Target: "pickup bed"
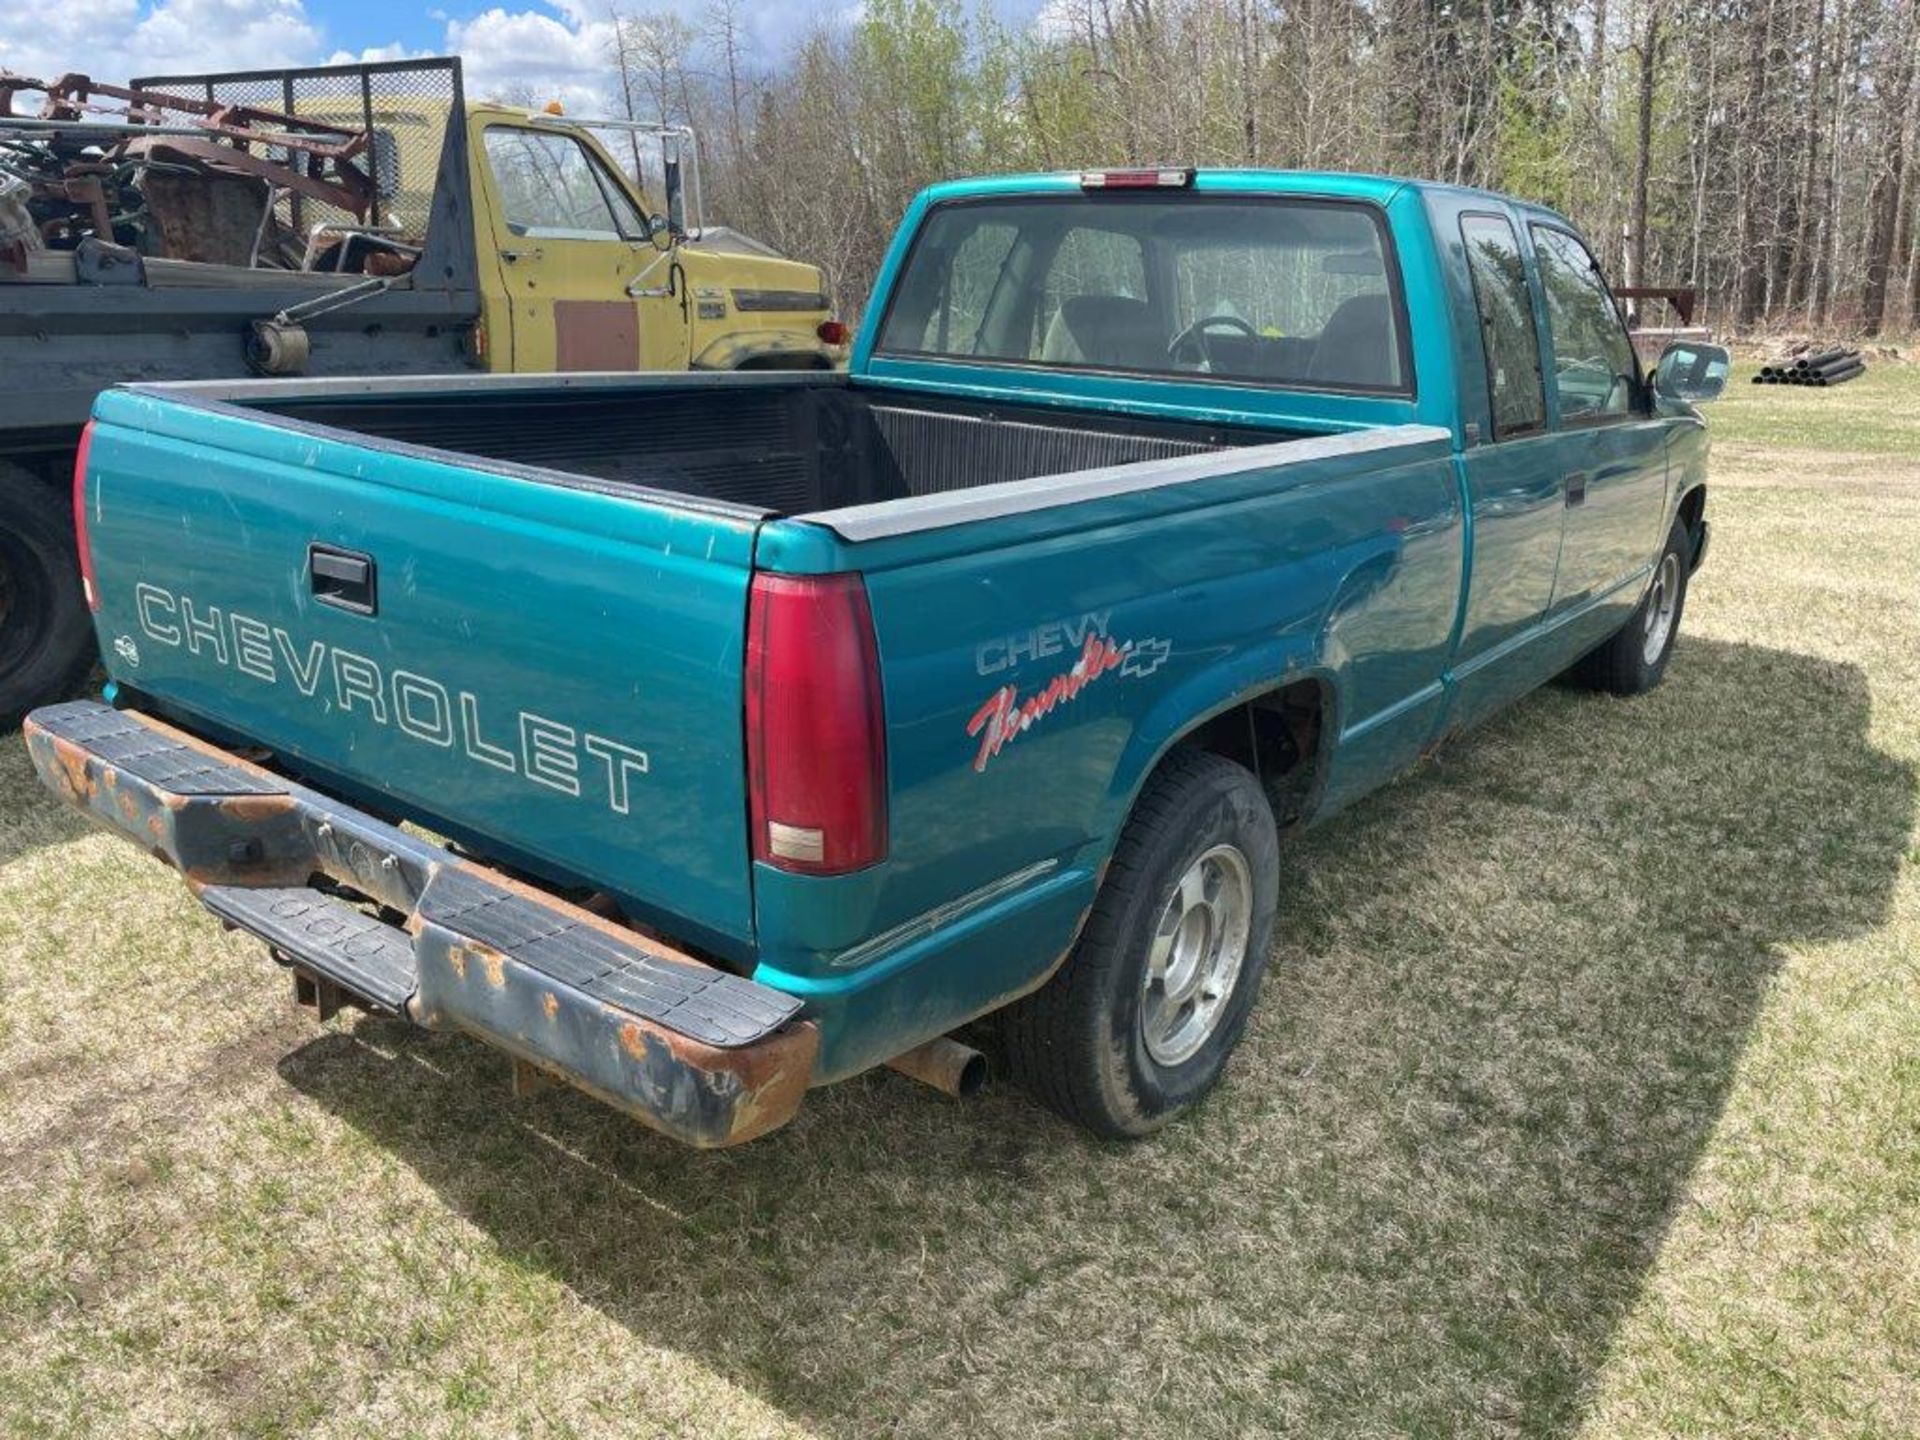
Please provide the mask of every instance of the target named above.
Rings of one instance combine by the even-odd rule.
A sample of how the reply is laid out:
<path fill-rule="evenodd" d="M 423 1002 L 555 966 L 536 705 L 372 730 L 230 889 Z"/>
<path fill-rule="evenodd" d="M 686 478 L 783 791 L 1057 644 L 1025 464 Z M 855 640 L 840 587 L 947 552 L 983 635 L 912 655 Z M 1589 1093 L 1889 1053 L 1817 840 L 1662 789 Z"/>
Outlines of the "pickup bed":
<path fill-rule="evenodd" d="M 1277 844 L 1403 769 L 1437 741 L 1564 670 L 1623 694 L 1660 680 L 1706 540 L 1703 427 L 1691 405 L 1725 384 L 1724 351 L 1678 345 L 1642 376 L 1615 305 L 1574 230 L 1551 213 L 1487 193 L 1361 177 L 1168 170 L 957 182 L 922 194 L 906 216 L 846 374 L 481 376 L 127 387 L 100 396 L 75 477 L 80 552 L 111 684 L 105 699 L 36 711 L 26 737 L 48 784 L 180 869 L 215 914 L 264 938 L 322 1012 L 348 1003 L 478 1035 L 512 1054 L 521 1079 L 559 1076 L 691 1144 L 731 1144 L 782 1124 L 809 1088 L 887 1062 L 956 1091 L 978 1081 L 979 1057 L 949 1032 L 992 1012 L 1007 1064 L 1044 1102 L 1102 1134 L 1144 1134 L 1193 1102 L 1218 1079 L 1254 1001 L 1276 912 Z"/>

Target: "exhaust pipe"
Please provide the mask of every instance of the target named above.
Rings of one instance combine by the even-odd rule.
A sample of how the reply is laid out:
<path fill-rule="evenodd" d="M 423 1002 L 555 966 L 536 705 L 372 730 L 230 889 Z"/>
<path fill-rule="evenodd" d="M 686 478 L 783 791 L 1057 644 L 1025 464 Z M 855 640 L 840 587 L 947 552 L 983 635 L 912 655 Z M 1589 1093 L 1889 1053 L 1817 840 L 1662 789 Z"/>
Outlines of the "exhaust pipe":
<path fill-rule="evenodd" d="M 987 1083 L 989 1069 L 986 1056 L 979 1051 L 945 1036 L 936 1038 L 903 1053 L 886 1062 L 888 1067 L 956 1098 L 969 1098 L 979 1093 Z"/>

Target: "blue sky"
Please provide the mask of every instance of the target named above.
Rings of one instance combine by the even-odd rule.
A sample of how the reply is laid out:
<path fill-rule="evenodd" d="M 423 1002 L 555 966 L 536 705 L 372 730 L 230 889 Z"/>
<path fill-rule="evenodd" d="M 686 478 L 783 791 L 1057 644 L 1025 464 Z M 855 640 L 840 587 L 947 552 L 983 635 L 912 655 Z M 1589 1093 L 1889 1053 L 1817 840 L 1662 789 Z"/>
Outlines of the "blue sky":
<path fill-rule="evenodd" d="M 441 44 L 446 28 L 446 17 L 453 16 L 468 19 L 491 6 L 434 6 L 385 3 L 381 0 L 309 0 L 306 9 L 324 28 L 328 41 L 337 48 L 353 50 L 396 43 L 412 49 L 429 50 Z"/>
<path fill-rule="evenodd" d="M 496 4 L 394 0 L 83 0 L 65 4 L 28 0 L 0 0 L 0 67 L 42 77 L 78 70 L 103 80 L 123 80 L 130 75 L 273 67 L 451 52 L 466 60 L 469 92 L 480 97 L 513 85 L 564 100 L 574 109 L 600 107 L 608 94 L 609 0 L 502 0 Z M 788 42 L 819 22 L 843 23 L 858 12 L 859 0 L 737 0 L 752 50 L 763 64 L 777 59 Z M 615 0 L 623 12 L 673 9 L 698 22 L 708 0 Z M 1048 0 L 991 0 L 1005 22 L 1029 22 Z"/>

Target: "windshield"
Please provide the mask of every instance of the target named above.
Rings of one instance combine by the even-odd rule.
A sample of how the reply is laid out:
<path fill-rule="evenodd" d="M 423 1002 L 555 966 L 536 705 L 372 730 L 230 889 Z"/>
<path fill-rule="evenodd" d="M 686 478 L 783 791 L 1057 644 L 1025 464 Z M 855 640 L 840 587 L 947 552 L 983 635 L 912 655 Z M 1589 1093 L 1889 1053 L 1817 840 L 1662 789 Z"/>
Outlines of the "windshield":
<path fill-rule="evenodd" d="M 1183 194 L 1173 199 L 1077 194 L 949 203 L 932 210 L 917 236 L 878 337 L 883 354 L 1225 379 L 1311 389 L 1407 393 L 1409 389 L 1404 317 L 1380 215 L 1368 206 L 1326 201 L 1218 198 Z"/>

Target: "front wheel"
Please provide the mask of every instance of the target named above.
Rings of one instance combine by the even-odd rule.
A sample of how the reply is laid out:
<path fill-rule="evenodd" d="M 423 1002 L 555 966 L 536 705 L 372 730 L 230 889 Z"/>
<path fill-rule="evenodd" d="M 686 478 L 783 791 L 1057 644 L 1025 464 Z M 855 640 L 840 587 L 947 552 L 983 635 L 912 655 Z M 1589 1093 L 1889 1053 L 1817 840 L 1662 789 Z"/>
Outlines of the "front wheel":
<path fill-rule="evenodd" d="M 1122 834 L 1083 934 L 1069 958 L 1043 988 L 1007 1009 L 1003 1030 L 1011 1075 L 1051 1109 L 1097 1134 L 1118 1139 L 1150 1133 L 1196 1102 L 1217 1082 L 1244 1028 L 1265 965 L 1277 901 L 1278 839 L 1272 810 L 1256 777 L 1243 767 L 1208 753 L 1180 748 L 1172 753 L 1149 780 Z"/>
<path fill-rule="evenodd" d="M 1676 518 L 1639 606 L 1615 635 L 1576 664 L 1570 673 L 1577 683 L 1623 696 L 1645 693 L 1661 682 L 1678 636 L 1688 588 L 1692 540 L 1684 524 Z"/>

